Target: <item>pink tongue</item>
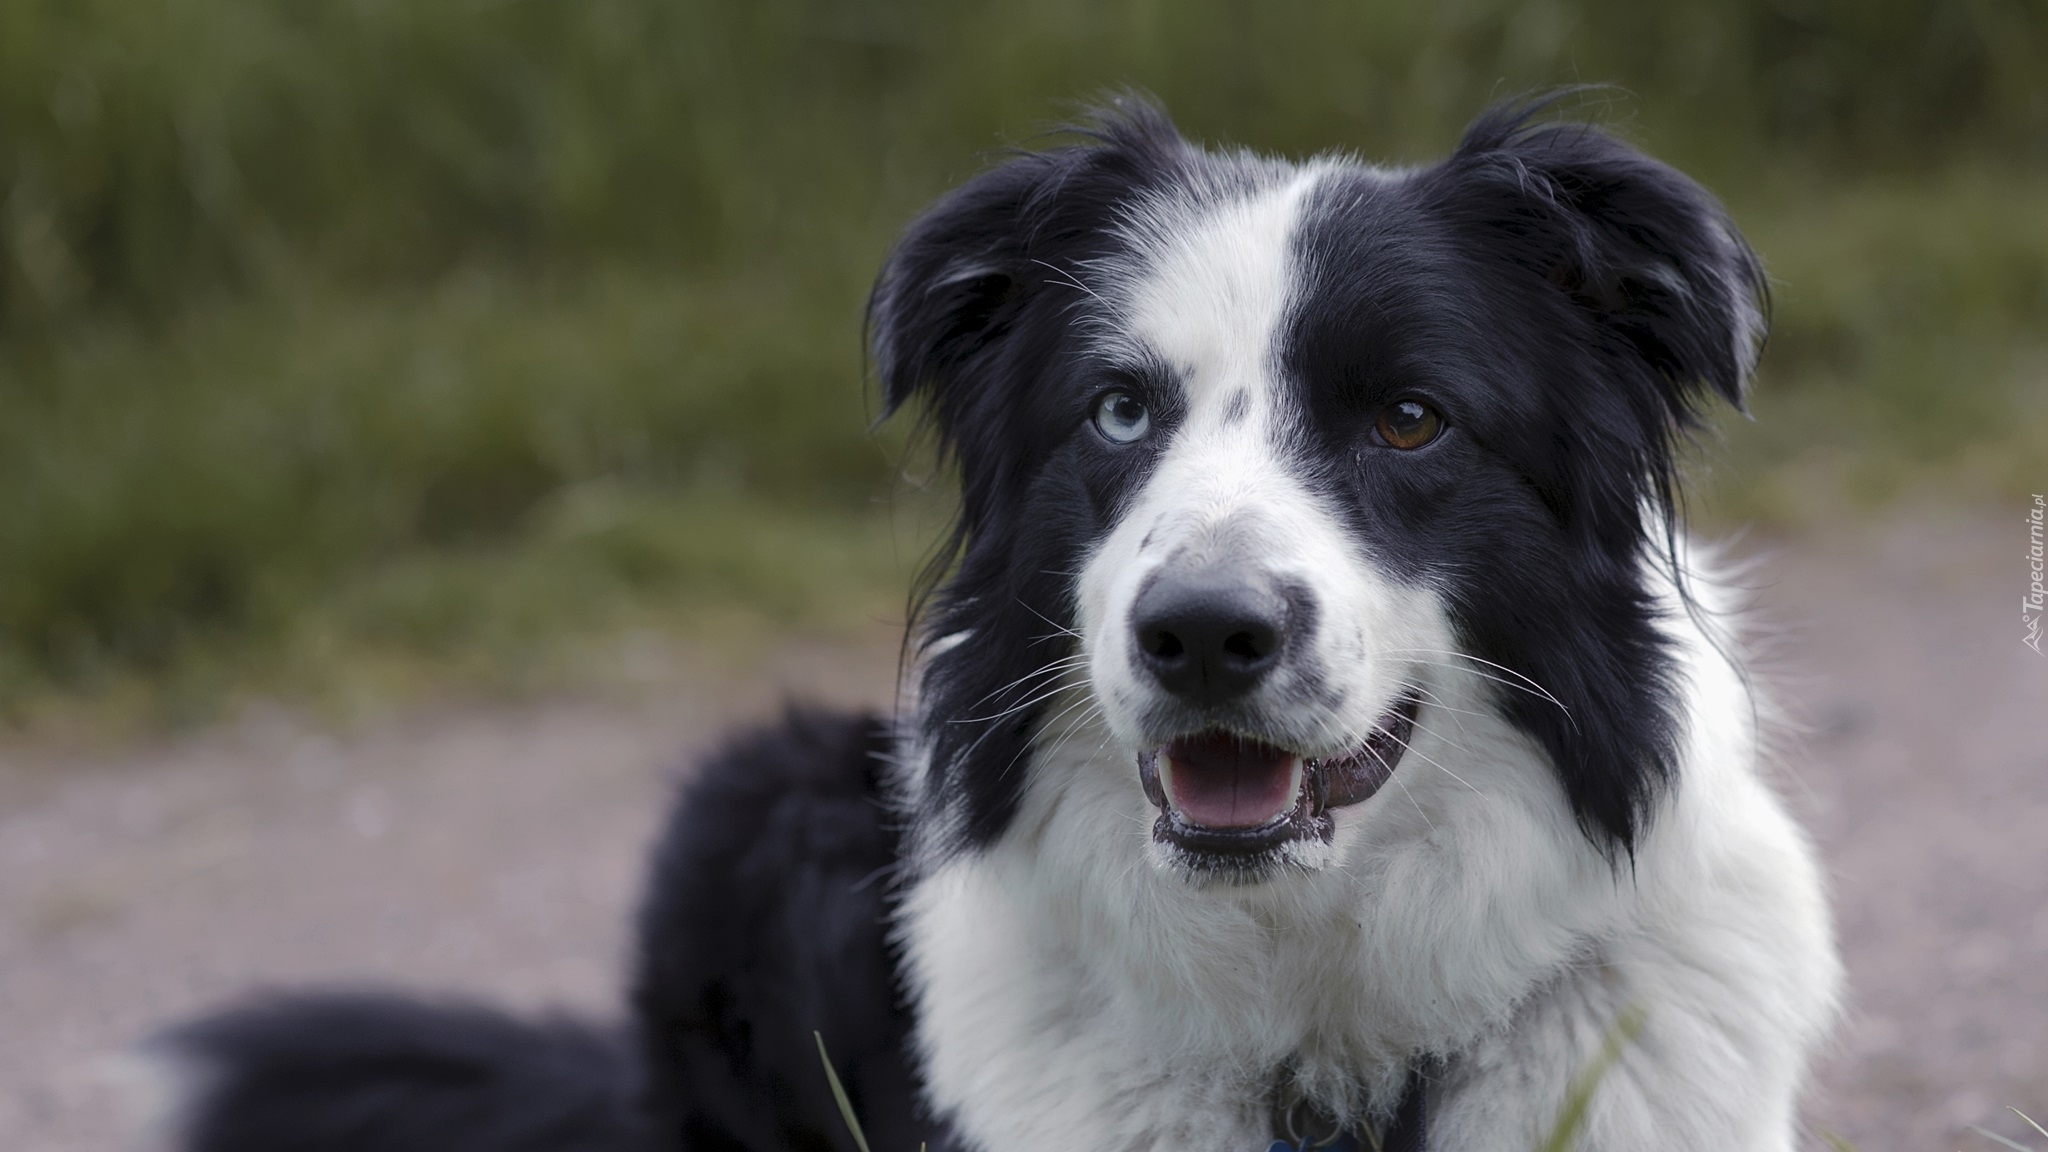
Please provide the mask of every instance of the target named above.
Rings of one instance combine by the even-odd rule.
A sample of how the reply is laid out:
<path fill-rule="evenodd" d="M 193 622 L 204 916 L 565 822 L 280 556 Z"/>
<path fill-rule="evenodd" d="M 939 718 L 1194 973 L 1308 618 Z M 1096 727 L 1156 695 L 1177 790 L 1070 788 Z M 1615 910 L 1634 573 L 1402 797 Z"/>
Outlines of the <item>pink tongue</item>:
<path fill-rule="evenodd" d="M 1218 731 L 1182 738 L 1170 743 L 1164 752 L 1170 763 L 1167 775 L 1171 802 L 1184 818 L 1195 824 L 1215 828 L 1248 828 L 1262 826 L 1291 807 L 1296 802 L 1295 756 L 1285 750 Z"/>

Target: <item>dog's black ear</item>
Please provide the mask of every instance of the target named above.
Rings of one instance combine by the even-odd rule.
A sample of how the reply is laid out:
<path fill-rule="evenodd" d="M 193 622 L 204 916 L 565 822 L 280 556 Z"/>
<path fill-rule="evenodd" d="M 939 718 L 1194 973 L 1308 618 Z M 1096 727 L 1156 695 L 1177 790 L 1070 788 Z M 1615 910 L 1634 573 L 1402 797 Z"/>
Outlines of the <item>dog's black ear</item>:
<path fill-rule="evenodd" d="M 1164 173 L 1183 163 L 1188 148 L 1162 110 L 1142 98 L 1124 97 L 1099 108 L 1090 123 L 1070 129 L 1080 143 L 1017 155 L 944 196 L 909 227 L 884 264 L 870 297 L 867 319 L 868 344 L 881 386 L 885 416 L 924 392 L 938 400 L 937 418 L 944 433 L 972 398 L 960 396 L 954 384 L 983 375 L 977 370 L 1054 297 L 1079 290 L 1075 270 L 1109 247 L 1121 208 Z"/>
<path fill-rule="evenodd" d="M 1761 265 L 1713 196 L 1679 172 L 1586 123 L 1532 123 L 1548 99 L 1496 107 L 1473 123 L 1442 172 L 1440 210 L 1453 215 L 1461 228 L 1484 236 L 1483 250 L 1547 279 L 1570 298 L 1607 338 L 1632 352 L 1662 386 L 1657 392 L 1674 427 L 1690 426 L 1705 395 L 1717 395 L 1739 408 L 1764 337 L 1769 294 Z"/>

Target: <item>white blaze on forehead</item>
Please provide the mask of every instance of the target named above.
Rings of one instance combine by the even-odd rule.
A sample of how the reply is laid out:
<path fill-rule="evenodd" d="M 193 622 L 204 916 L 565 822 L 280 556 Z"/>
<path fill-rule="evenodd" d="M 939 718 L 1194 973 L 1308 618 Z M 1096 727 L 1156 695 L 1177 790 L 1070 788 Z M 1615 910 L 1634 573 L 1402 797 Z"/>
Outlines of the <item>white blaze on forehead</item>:
<path fill-rule="evenodd" d="M 1247 191 L 1212 201 L 1169 200 L 1149 207 L 1131 231 L 1143 263 L 1126 287 L 1126 325 L 1135 343 L 1170 366 L 1185 391 L 1191 421 L 1206 423 L 1231 405 L 1242 389 L 1253 414 L 1264 415 L 1272 398 L 1277 339 L 1299 279 L 1292 242 L 1310 190 L 1324 172 L 1317 164 Z"/>
<path fill-rule="evenodd" d="M 1315 161 L 1299 169 L 1268 168 L 1234 188 L 1215 184 L 1147 204 L 1126 226 L 1132 259 L 1111 283 L 1114 305 L 1102 332 L 1117 351 L 1164 368 L 1182 394 L 1181 419 L 1167 424 L 1144 482 L 1082 567 L 1077 584 L 1077 623 L 1101 720 L 1113 736 L 1135 750 L 1183 734 L 1187 718 L 1147 669 L 1132 623 L 1142 592 L 1161 571 L 1203 571 L 1287 591 L 1290 607 L 1305 606 L 1283 663 L 1243 705 L 1258 710 L 1274 742 L 1320 755 L 1348 749 L 1349 734 L 1369 732 L 1405 682 L 1401 665 L 1378 651 L 1446 646 L 1425 592 L 1399 585 L 1378 568 L 1330 496 L 1307 481 L 1297 443 L 1304 415 L 1288 402 L 1283 382 L 1283 340 L 1307 276 L 1298 239 L 1318 184 L 1348 166 Z"/>

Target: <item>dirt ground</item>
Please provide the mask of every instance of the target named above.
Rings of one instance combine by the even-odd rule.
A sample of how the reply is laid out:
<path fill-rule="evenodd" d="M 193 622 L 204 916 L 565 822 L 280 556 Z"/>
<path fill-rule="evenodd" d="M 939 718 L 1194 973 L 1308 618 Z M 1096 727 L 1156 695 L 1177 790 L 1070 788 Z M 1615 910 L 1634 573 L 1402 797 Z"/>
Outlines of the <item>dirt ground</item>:
<path fill-rule="evenodd" d="M 386 982 L 489 998 L 509 1005 L 612 1015 L 641 855 L 681 765 L 728 724 L 769 713 L 782 689 L 829 701 L 885 701 L 893 683 L 894 645 L 882 636 L 867 645 L 792 644 L 745 678 L 698 676 L 640 700 L 580 699 L 422 715 L 337 736 L 269 711 L 167 746 L 89 757 L 21 746 L 0 749 L 0 1148 L 23 1152 L 129 1150 L 140 1099 L 127 1050 L 156 1027 L 256 987 L 312 982 Z M 2004 1105 L 2048 1115 L 2048 662 L 2019 644 L 2024 531 L 2013 513 L 1923 511 L 1758 547 L 1759 618 L 1777 683 L 1809 730 L 1782 783 L 1822 845 L 1834 879 L 1853 1002 L 1806 1109 L 1816 1149 L 1832 1131 L 1866 1152 L 1949 1152 L 1996 1147 L 1963 1126 L 1976 1123 L 2017 1138 L 2024 1130 Z"/>

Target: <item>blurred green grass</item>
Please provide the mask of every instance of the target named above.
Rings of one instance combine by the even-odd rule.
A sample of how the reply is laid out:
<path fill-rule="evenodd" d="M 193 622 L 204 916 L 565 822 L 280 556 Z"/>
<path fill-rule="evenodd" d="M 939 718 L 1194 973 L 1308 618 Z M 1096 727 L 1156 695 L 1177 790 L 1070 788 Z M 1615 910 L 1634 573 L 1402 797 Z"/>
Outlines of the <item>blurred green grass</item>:
<path fill-rule="evenodd" d="M 901 438 L 870 437 L 853 331 L 835 341 L 787 338 L 787 318 L 820 312 L 775 287 L 615 272 L 553 287 L 530 278 L 467 272 L 422 290 L 296 292 L 207 306 L 142 337 L 129 325 L 76 335 L 27 367 L 0 368 L 12 418 L 0 426 L 0 617 L 0 701 L 111 692 L 170 718 L 206 716 L 241 688 L 317 697 L 368 669 L 405 672 L 384 694 L 419 688 L 423 660 L 464 681 L 514 689 L 549 673 L 561 644 L 593 631 L 653 627 L 693 636 L 735 612 L 766 626 L 854 630 L 878 616 L 898 617 L 919 534 L 939 522 L 935 498 L 895 474 Z"/>
<path fill-rule="evenodd" d="M 202 717 L 252 691 L 316 697 L 372 668 L 403 695 L 451 682 L 514 686 L 544 682 L 595 638 L 643 628 L 689 641 L 900 618 L 902 589 L 946 499 L 894 430 L 872 437 L 858 344 L 864 285 L 896 229 L 929 198 L 1071 110 L 1066 101 L 1128 83 L 1159 93 L 1192 135 L 1298 154 L 1334 147 L 1410 162 L 1440 153 L 1487 100 L 1560 81 L 1616 81 L 1590 111 L 1715 187 L 1764 255 L 1776 282 L 1777 320 L 1751 422 L 1732 420 L 1702 471 L 1706 518 L 1791 523 L 1932 489 L 1995 500 L 2048 481 L 2048 7 L 2028 0 L 1759 0 L 1273 3 L 1055 0 L 1030 6 L 910 0 L 0 0 L 0 716 L 27 717 L 49 699 L 130 698 L 153 717 Z"/>
<path fill-rule="evenodd" d="M 1860 512 L 1915 495 L 1968 500 L 2010 500 L 2048 484 L 2048 182 L 2041 174 L 1988 161 L 1925 172 L 1890 173 L 1730 196 L 1738 222 L 1765 258 L 1774 290 L 1774 323 L 1752 402 L 1753 420 L 1724 419 L 1722 443 L 1703 487 L 1710 526 L 1750 519 L 1792 528 L 1821 516 Z"/>

